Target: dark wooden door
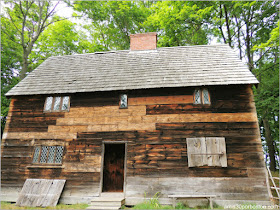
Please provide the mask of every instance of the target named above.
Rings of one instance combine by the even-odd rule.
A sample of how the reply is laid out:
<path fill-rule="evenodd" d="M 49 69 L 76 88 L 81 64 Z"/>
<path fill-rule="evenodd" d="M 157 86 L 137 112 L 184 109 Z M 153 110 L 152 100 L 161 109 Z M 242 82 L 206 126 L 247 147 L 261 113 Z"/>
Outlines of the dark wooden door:
<path fill-rule="evenodd" d="M 103 192 L 123 192 L 124 176 L 124 166 L 125 148 L 125 144 L 105 144 L 104 164 L 103 173 Z"/>

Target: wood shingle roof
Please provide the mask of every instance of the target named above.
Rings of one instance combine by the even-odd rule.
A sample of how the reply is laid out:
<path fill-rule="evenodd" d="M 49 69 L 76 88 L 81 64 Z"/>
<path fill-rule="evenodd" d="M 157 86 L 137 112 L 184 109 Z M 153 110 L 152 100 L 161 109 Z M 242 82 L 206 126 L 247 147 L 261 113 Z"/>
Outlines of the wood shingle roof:
<path fill-rule="evenodd" d="M 170 87 L 204 86 L 209 85 L 253 84 L 257 84 L 258 82 L 254 75 L 249 71 L 247 66 L 239 59 L 233 50 L 227 45 L 202 45 L 200 46 L 190 46 L 159 48 L 155 50 L 135 51 L 124 50 L 75 55 L 50 57 L 7 93 L 6 96 L 21 95 L 48 94 L 86 92 L 141 89 L 153 88 Z"/>

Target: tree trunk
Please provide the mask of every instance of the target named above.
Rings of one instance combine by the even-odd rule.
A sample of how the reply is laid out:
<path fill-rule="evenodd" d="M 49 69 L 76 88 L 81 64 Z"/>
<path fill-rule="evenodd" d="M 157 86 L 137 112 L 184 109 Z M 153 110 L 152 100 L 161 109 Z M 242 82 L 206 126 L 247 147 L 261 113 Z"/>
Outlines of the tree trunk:
<path fill-rule="evenodd" d="M 265 131 L 265 138 L 267 143 L 269 156 L 270 160 L 270 170 L 272 171 L 276 171 L 276 167 L 275 154 L 274 142 L 272 137 L 271 134 L 270 126 L 267 118 L 266 117 L 263 119 L 263 123 Z"/>
<path fill-rule="evenodd" d="M 223 5 L 225 14 L 226 25 L 228 34 L 228 40 L 227 38 L 230 47 L 232 47 L 231 33 L 230 28 L 230 22 L 228 21 L 230 21 L 228 17 L 228 14 L 227 9 L 225 4 Z"/>
<path fill-rule="evenodd" d="M 28 56 L 30 55 L 27 55 L 27 52 L 23 52 L 22 68 L 19 74 L 20 80 L 24 79 L 28 70 Z"/>

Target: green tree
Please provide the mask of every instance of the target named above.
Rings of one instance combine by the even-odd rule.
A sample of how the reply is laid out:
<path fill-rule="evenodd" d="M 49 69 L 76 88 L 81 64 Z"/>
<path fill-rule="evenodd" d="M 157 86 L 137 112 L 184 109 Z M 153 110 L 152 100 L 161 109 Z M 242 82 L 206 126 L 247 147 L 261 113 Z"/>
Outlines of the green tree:
<path fill-rule="evenodd" d="M 270 34 L 270 38 L 264 43 L 259 44 L 254 46 L 253 50 L 257 52 L 261 55 L 261 59 L 259 59 L 257 67 L 254 71 L 256 75 L 260 82 L 259 86 L 255 90 L 255 94 L 256 104 L 260 126 L 264 129 L 261 129 L 261 134 L 265 144 L 265 150 L 269 156 L 270 164 L 270 169 L 274 171 L 279 163 L 279 47 L 279 20 L 277 26 L 272 30 Z"/>
<path fill-rule="evenodd" d="M 209 41 L 209 24 L 208 24 L 212 9 L 211 3 L 207 2 L 180 1 L 179 1 L 159 1 L 151 6 L 151 15 L 149 16 L 144 24 L 149 31 L 157 31 L 159 39 L 158 46 L 163 47 L 177 46 L 207 44 Z"/>
<path fill-rule="evenodd" d="M 143 23 L 146 19 L 149 14 L 149 11 L 144 2 L 120 1 L 74 1 L 74 9 L 89 18 L 92 22 L 91 26 L 87 26 L 95 40 L 95 42 L 98 46 L 99 49 L 106 50 L 118 50 L 129 49 L 130 44 L 130 40 L 129 35 L 132 34 L 142 32 L 144 31 Z"/>
<path fill-rule="evenodd" d="M 50 0 L 42 1 L 37 1 L 33 0 L 31 1 L 6 1 L 6 6 L 2 9 L 4 10 L 3 15 L 0 16 L 6 19 L 1 25 L 1 31 L 7 35 L 7 37 L 10 37 L 10 40 L 21 46 L 22 52 L 22 57 L 20 60 L 19 78 L 22 79 L 25 77 L 27 72 L 33 70 L 29 68 L 30 61 L 29 57 L 34 47 L 35 43 L 43 31 L 51 24 L 61 19 L 55 15 L 55 9 L 59 2 L 58 0 L 54 6 Z M 9 33 L 12 27 L 13 34 Z"/>
<path fill-rule="evenodd" d="M 16 76 L 18 75 L 18 71 L 20 64 L 21 58 L 21 49 L 20 45 L 15 43 L 16 42 L 12 41 L 16 39 L 15 34 L 14 28 L 10 27 L 7 32 L 9 36 L 1 31 L 1 134 L 2 134 L 5 126 L 6 118 L 9 108 L 10 100 L 5 97 L 5 93 L 7 93 L 16 83 L 17 85 L 18 80 Z M 5 25 L 8 20 L 6 18 L 2 17 L 1 17 L 1 23 Z"/>
<path fill-rule="evenodd" d="M 245 59 L 251 72 L 256 67 L 256 63 L 260 56 L 257 52 L 252 50 L 253 46 L 267 41 L 269 38 L 269 34 L 274 27 L 279 18 L 278 12 L 279 6 L 278 1 L 217 1 L 216 4 L 212 19 L 209 23 L 213 25 L 213 33 L 218 36 L 220 41 L 228 44 L 232 47 L 239 49 L 239 55 L 240 59 Z"/>
<path fill-rule="evenodd" d="M 89 41 L 87 36 L 83 32 L 76 29 L 76 24 L 68 20 L 62 20 L 47 27 L 37 40 L 36 45 L 30 55 L 30 60 L 32 61 L 30 65 L 31 69 L 34 69 L 45 60 L 49 57 L 52 56 L 65 55 L 78 54 L 92 52 L 95 50 L 94 45 Z"/>

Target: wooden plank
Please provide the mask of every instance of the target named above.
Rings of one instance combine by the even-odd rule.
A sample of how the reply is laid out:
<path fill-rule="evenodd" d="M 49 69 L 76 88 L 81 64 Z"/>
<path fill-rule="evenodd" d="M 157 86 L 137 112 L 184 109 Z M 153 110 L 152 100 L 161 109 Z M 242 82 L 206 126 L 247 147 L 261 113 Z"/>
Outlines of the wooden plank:
<path fill-rule="evenodd" d="M 227 156 L 226 145 L 225 138 L 220 137 L 216 137 L 216 138 L 219 142 L 219 147 L 220 145 L 219 152 L 223 153 L 223 155 L 219 156 L 220 162 L 222 167 L 227 167 Z"/>
<path fill-rule="evenodd" d="M 66 180 L 51 180 L 50 189 L 49 187 L 48 193 L 46 193 L 42 200 L 42 202 L 40 204 L 41 207 L 52 206 L 56 206 L 58 202 L 60 195 L 61 194 L 65 184 Z"/>
<path fill-rule="evenodd" d="M 207 165 L 210 166 L 220 166 L 219 153 L 220 155 L 219 146 L 219 141 L 215 138 L 217 137 L 206 137 L 206 154 L 210 154 L 206 156 L 207 158 Z"/>
<path fill-rule="evenodd" d="M 37 192 L 40 188 L 40 183 L 41 183 L 40 179 L 27 179 L 26 182 L 25 182 L 21 192 L 20 193 L 19 197 L 16 203 L 16 205 L 21 206 L 32 206 L 36 197 L 36 193 L 34 197 L 33 195 L 33 191 Z"/>
<path fill-rule="evenodd" d="M 191 95 L 180 95 L 176 96 L 162 96 L 146 97 L 128 98 L 128 105 L 150 105 L 167 104 L 172 104 L 176 103 L 181 104 L 186 104 L 193 103 L 193 96 Z"/>
<path fill-rule="evenodd" d="M 252 106 L 252 105 L 247 102 L 241 101 L 219 101 L 219 103 L 214 103 L 210 106 L 199 105 L 189 104 L 172 104 L 164 105 L 160 104 L 152 105 L 147 105 L 147 113 L 148 115 L 169 114 L 178 114 L 199 113 L 240 113 L 253 112 L 254 110 Z"/>
<path fill-rule="evenodd" d="M 35 206 L 33 207 L 41 206 L 41 205 L 43 201 L 45 196 L 47 195 L 52 183 L 52 180 L 44 180 L 40 179 L 39 189 L 37 190 L 32 190 L 31 195 L 35 197 L 34 201 L 33 202 L 30 206 Z M 37 194 L 34 194 L 35 193 Z"/>
<path fill-rule="evenodd" d="M 168 195 L 168 197 L 183 198 L 194 198 L 203 197 L 203 198 L 207 197 L 211 198 L 209 197 L 218 197 L 215 195 L 203 194 L 193 195 L 195 194 L 189 195 L 186 194 L 182 195 Z"/>
<path fill-rule="evenodd" d="M 207 160 L 205 155 L 195 155 L 197 154 L 206 153 L 206 145 L 204 136 L 199 138 L 187 138 L 187 142 L 188 160 L 188 166 L 191 167 L 207 165 Z"/>

